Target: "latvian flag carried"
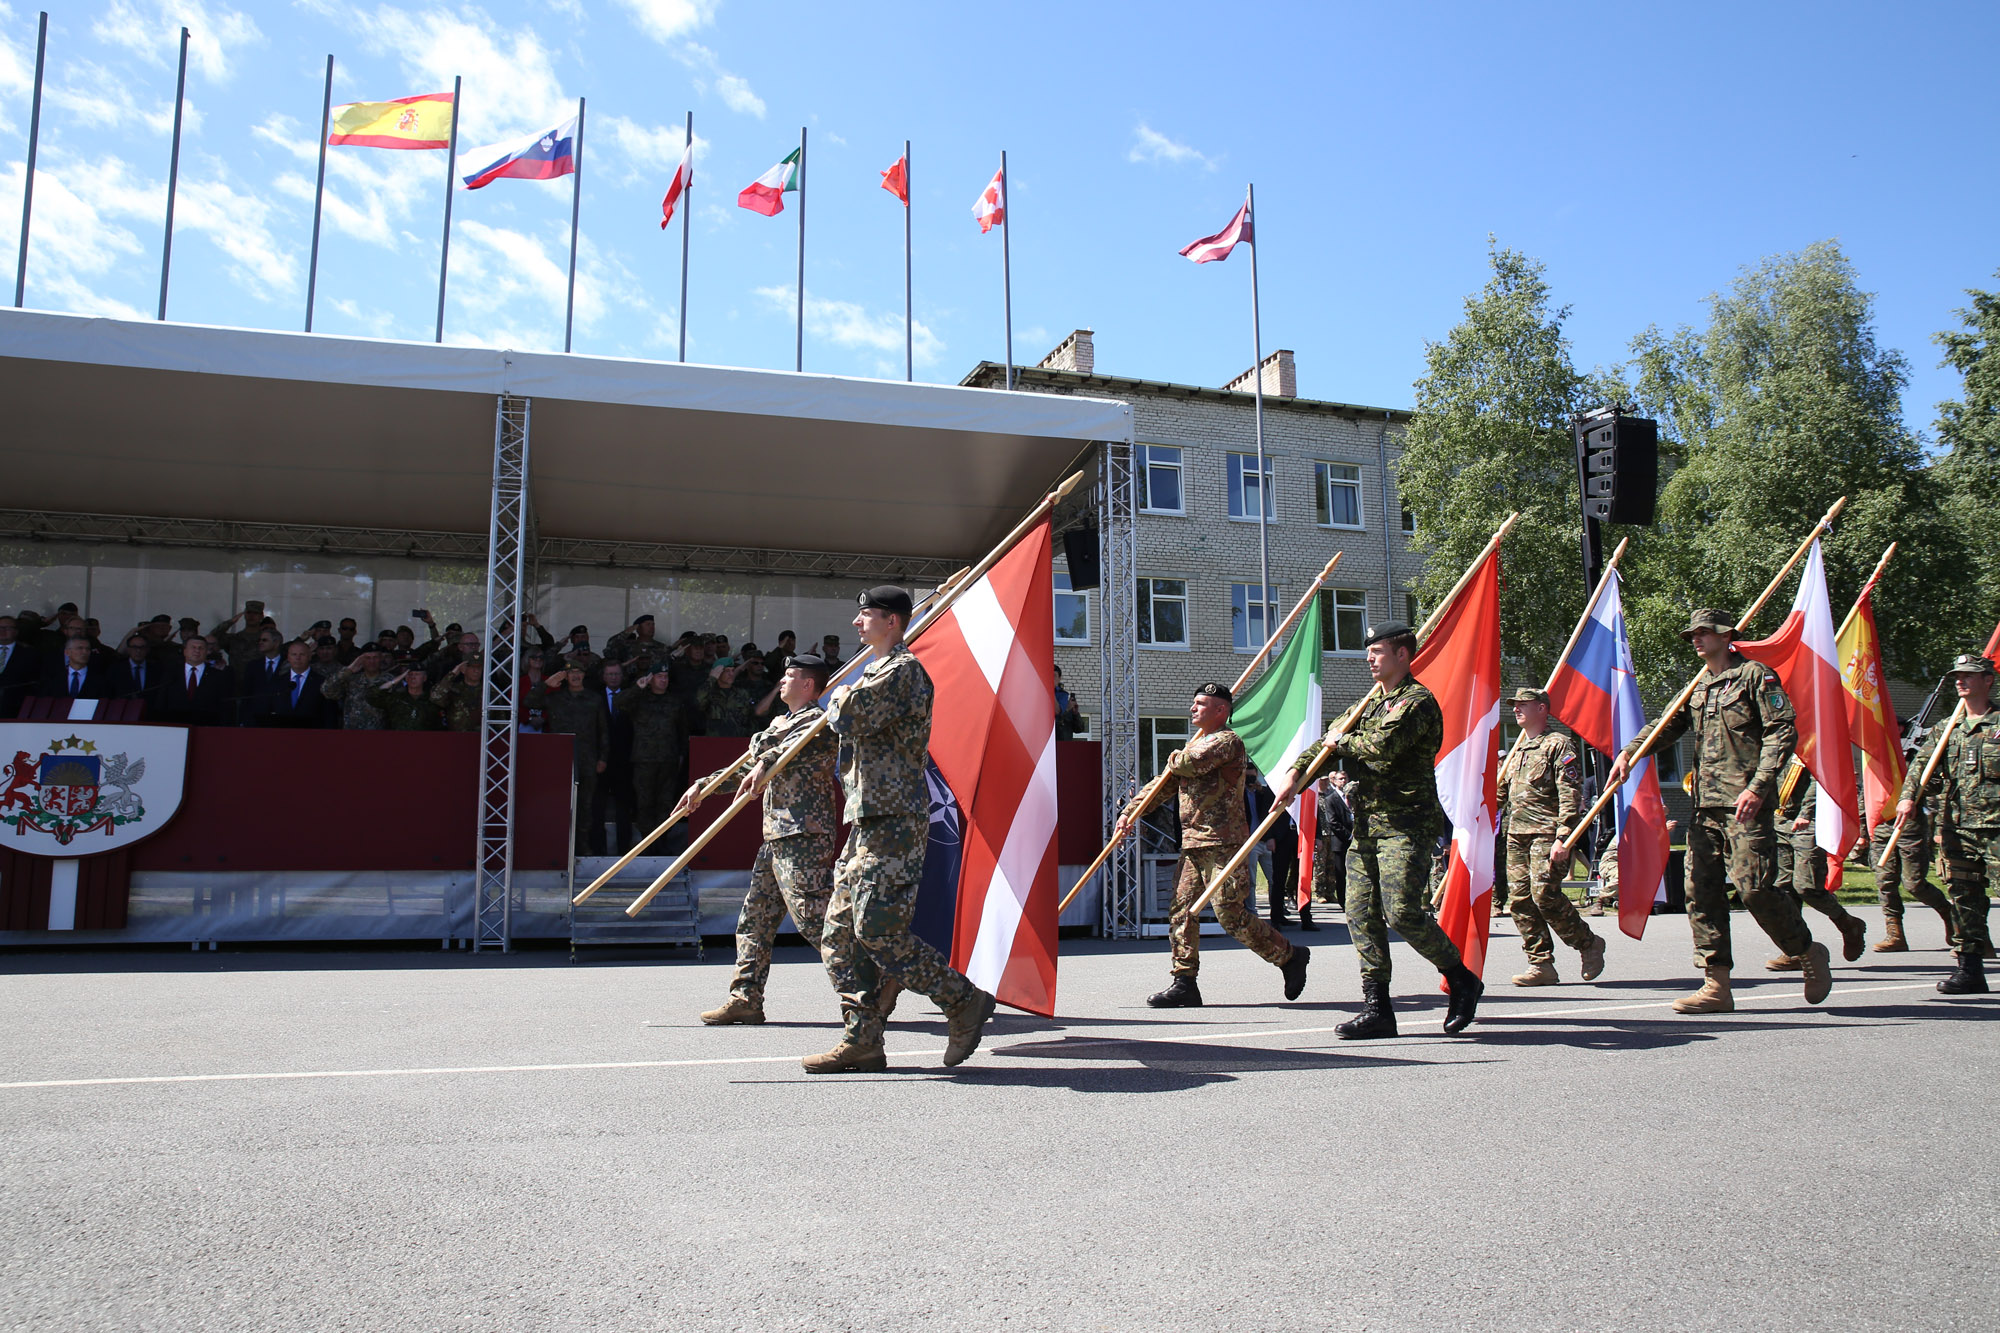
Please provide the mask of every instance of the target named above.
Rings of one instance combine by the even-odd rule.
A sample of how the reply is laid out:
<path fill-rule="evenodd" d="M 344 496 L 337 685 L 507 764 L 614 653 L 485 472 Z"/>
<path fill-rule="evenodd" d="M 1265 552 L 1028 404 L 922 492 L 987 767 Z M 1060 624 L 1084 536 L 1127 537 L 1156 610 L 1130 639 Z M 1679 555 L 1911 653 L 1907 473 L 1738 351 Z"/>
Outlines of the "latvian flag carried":
<path fill-rule="evenodd" d="M 1006 1005 L 1052 1017 L 1057 982 L 1057 846 L 1051 529 L 1046 519 L 964 594 L 912 647 L 935 684 L 930 757 L 952 791 L 965 818 L 951 964 Z"/>
<path fill-rule="evenodd" d="M 1230 726 L 1242 740 L 1252 761 L 1267 778 L 1287 772 L 1306 747 L 1319 738 L 1322 729 L 1321 630 L 1320 598 L 1315 596 L 1296 626 L 1290 642 L 1264 676 L 1243 692 L 1231 710 Z M 1290 811 L 1297 826 L 1301 852 L 1298 889 L 1301 906 L 1311 892 L 1317 809 L 1316 795 L 1309 788 L 1295 799 Z"/>
<path fill-rule="evenodd" d="M 530 179 L 552 179 L 571 174 L 575 171 L 574 143 L 577 121 L 573 118 L 551 129 L 477 149 L 461 155 L 461 163 L 473 163 L 475 168 L 462 177 L 464 188 L 473 191 L 501 178 Z"/>
<path fill-rule="evenodd" d="M 1255 244 L 1253 221 L 1247 200 L 1226 227 L 1216 234 L 1196 240 L 1178 252 L 1197 264 L 1227 259 L 1237 244 L 1244 243 Z"/>
<path fill-rule="evenodd" d="M 1436 787 L 1452 829 L 1439 924 L 1458 948 L 1468 969 L 1481 974 L 1488 940 L 1496 831 L 1500 693 L 1500 653 L 1498 551 L 1493 551 L 1444 614 L 1412 664 L 1412 673 L 1435 697 L 1443 713 L 1444 733 L 1435 767 Z"/>
<path fill-rule="evenodd" d="M 738 200 L 739 206 L 766 216 L 774 216 L 784 210 L 783 193 L 798 191 L 798 167 L 801 155 L 800 150 L 795 149 L 739 193 Z"/>
<path fill-rule="evenodd" d="M 1613 757 L 1645 730 L 1646 722 L 1622 612 L 1621 582 L 1614 568 L 1548 691 L 1552 714 L 1599 752 Z M 1641 938 L 1663 884 L 1671 844 L 1654 758 L 1649 756 L 1631 772 L 1614 801 L 1618 848 L 1620 930 L 1634 938 Z"/>

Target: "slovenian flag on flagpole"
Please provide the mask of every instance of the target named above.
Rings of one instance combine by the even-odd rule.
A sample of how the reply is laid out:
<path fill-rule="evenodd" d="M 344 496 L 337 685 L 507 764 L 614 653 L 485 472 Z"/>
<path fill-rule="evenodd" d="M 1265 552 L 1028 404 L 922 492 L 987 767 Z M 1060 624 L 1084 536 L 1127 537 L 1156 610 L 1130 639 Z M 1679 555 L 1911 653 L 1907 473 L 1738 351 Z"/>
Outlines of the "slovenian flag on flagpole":
<path fill-rule="evenodd" d="M 575 169 L 574 143 L 578 119 L 572 118 L 550 129 L 477 149 L 460 155 L 460 163 L 477 164 L 461 178 L 464 188 L 473 191 L 501 178 L 526 179 L 553 179 L 572 174 Z"/>
<path fill-rule="evenodd" d="M 1287 772 L 1295 760 L 1322 733 L 1322 684 L 1321 597 L 1315 596 L 1297 623 L 1291 639 L 1263 676 L 1244 691 L 1232 708 L 1230 725 L 1242 741 L 1251 760 L 1265 776 Z M 1316 802 L 1306 792 L 1295 798 L 1290 810 L 1298 828 L 1302 851 L 1299 880 L 1300 895 L 1310 893 L 1311 872 L 1309 828 L 1316 814 Z"/>
<path fill-rule="evenodd" d="M 1192 242 L 1178 253 L 1198 264 L 1227 259 L 1236 245 L 1244 243 L 1255 244 L 1254 227 L 1249 204 L 1247 200 L 1229 224 L 1218 233 Z"/>
<path fill-rule="evenodd" d="M 684 152 L 663 198 L 661 228 L 666 230 L 691 179 L 693 146 L 691 138 L 684 148 Z"/>
<path fill-rule="evenodd" d="M 1646 729 L 1646 720 L 1622 612 L 1621 582 L 1615 568 L 1549 689 L 1551 712 L 1585 742 L 1607 756 L 1614 756 Z M 1671 844 L 1655 759 L 1649 755 L 1630 775 L 1614 801 L 1618 846 L 1620 930 L 1636 939 L 1642 937 L 1656 899 L 1662 894 Z"/>
<path fill-rule="evenodd" d="M 798 166 L 801 154 L 800 150 L 795 149 L 739 193 L 738 206 L 765 216 L 774 216 L 784 210 L 782 194 L 798 190 Z"/>

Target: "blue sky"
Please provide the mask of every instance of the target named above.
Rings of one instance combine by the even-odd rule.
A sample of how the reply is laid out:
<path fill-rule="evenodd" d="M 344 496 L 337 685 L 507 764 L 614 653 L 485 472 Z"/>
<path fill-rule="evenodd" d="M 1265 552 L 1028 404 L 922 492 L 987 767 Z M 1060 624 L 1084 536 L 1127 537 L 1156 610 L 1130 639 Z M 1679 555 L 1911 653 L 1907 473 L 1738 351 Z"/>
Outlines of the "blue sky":
<path fill-rule="evenodd" d="M 1838 237 L 1878 301 L 1878 335 L 1913 362 L 1905 415 L 1921 430 L 1956 385 L 1928 339 L 2000 265 L 2000 137 L 1992 133 L 1992 53 L 2000 48 L 2000 6 L 1285 4 L 1239 9 L 1167 3 L 1026 7 L 647 0 L 371 4 L 363 0 L 55 0 L 27 304 L 151 316 L 156 299 L 177 26 L 194 32 L 170 316 L 191 321 L 293 329 L 302 323 L 317 122 L 325 55 L 336 55 L 335 102 L 437 91 L 464 75 L 462 146 L 552 125 L 589 97 L 577 350 L 612 355 L 673 357 L 680 227 L 660 232 L 657 206 L 692 108 L 698 138 L 689 359 L 790 369 L 795 214 L 769 219 L 736 208 L 734 194 L 810 131 L 807 370 L 902 375 L 902 220 L 878 173 L 914 140 L 918 378 L 950 382 L 1002 349 L 1000 235 L 980 236 L 970 209 L 1005 147 L 1011 155 L 1016 356 L 1032 363 L 1073 327 L 1094 327 L 1102 371 L 1218 385 L 1250 364 L 1246 257 L 1196 268 L 1174 252 L 1228 220 L 1248 179 L 1258 184 L 1265 347 L 1296 350 L 1302 394 L 1374 405 L 1407 406 L 1426 340 L 1441 337 L 1484 277 L 1487 234 L 1546 261 L 1582 366 L 1621 361 L 1636 330 L 1701 320 L 1703 298 L 1762 256 Z M 443 154 L 333 149 L 316 327 L 327 332 L 428 339 L 434 315 Z M 560 348 L 570 184 L 503 182 L 456 198 L 448 341 Z M 36 6 L 0 2 L 0 254 L 16 246 Z"/>

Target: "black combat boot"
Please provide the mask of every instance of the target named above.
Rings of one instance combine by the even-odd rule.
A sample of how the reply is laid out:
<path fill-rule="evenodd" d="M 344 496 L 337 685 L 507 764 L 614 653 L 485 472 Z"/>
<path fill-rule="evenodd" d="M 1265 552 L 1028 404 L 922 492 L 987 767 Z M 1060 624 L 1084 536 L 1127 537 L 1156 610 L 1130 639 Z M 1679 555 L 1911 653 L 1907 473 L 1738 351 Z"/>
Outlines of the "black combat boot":
<path fill-rule="evenodd" d="M 1314 920 L 1313 911 L 1313 901 L 1309 896 L 1306 901 L 1299 909 L 1299 926 L 1304 931 L 1313 932 L 1319 929 Z"/>
<path fill-rule="evenodd" d="M 1151 1007 L 1160 1008 L 1201 1007 L 1204 1003 L 1195 978 L 1177 975 L 1166 989 L 1149 997 L 1146 1002 Z"/>
<path fill-rule="evenodd" d="M 1336 1026 L 1335 1031 L 1339 1039 L 1362 1040 L 1397 1037 L 1398 1033 L 1396 1021 L 1388 995 L 1387 981 L 1364 976 L 1362 980 L 1363 1008 L 1353 1019 Z"/>
<path fill-rule="evenodd" d="M 1284 998 L 1288 1001 L 1297 999 L 1304 989 L 1310 957 L 1310 949 L 1302 945 L 1296 945 L 1281 968 L 1284 984 Z"/>
<path fill-rule="evenodd" d="M 1446 1034 L 1458 1034 L 1473 1022 L 1477 1005 L 1484 989 L 1483 983 L 1460 962 L 1444 974 L 1449 990 L 1447 1015 L 1443 1027 Z"/>
<path fill-rule="evenodd" d="M 1957 954 L 1957 970 L 1936 984 L 1937 991 L 1944 994 L 1959 994 L 1988 993 L 1989 989 L 1980 952 L 1971 948 Z"/>

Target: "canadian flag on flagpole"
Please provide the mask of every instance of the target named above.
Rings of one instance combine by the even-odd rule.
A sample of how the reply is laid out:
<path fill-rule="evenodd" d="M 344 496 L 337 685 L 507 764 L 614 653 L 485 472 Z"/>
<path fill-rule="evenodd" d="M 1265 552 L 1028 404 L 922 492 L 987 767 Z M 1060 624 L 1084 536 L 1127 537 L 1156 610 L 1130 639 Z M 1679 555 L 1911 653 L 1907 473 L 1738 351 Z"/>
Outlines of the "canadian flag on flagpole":
<path fill-rule="evenodd" d="M 1828 892 L 1838 891 L 1842 878 L 1844 857 L 1858 836 L 1857 787 L 1845 691 L 1819 542 L 1813 542 L 1792 610 L 1776 634 L 1764 640 L 1733 645 L 1743 656 L 1769 666 L 1779 677 L 1797 718 L 1798 758 L 1820 787 L 1820 798 L 1816 803 L 1815 843 L 1829 854 Z"/>
<path fill-rule="evenodd" d="M 1434 770 L 1439 796 L 1452 828 L 1439 924 L 1461 953 L 1465 966 L 1476 975 L 1482 973 L 1490 926 L 1489 900 L 1494 884 L 1501 681 L 1498 552 L 1491 552 L 1436 626 L 1412 664 L 1412 674 L 1433 693 L 1444 715 L 1444 735 Z"/>
<path fill-rule="evenodd" d="M 957 601 L 912 647 L 933 681 L 934 699 L 930 755 L 965 815 L 951 964 L 1002 1003 L 1034 1013 L 1053 1016 L 1057 976 L 1057 858 L 1053 633 L 1052 536 L 1046 519 Z"/>
<path fill-rule="evenodd" d="M 1004 171 L 996 171 L 995 175 L 981 194 L 973 207 L 973 213 L 983 235 L 997 225 L 1004 225 L 1006 220 L 1005 182 Z"/>
<path fill-rule="evenodd" d="M 683 154 L 663 199 L 661 228 L 666 230 L 691 178 L 693 145 L 691 139 L 684 149 Z"/>
<path fill-rule="evenodd" d="M 881 172 L 883 189 L 890 192 L 907 206 L 909 202 L 907 160 L 900 155 L 891 167 Z"/>

